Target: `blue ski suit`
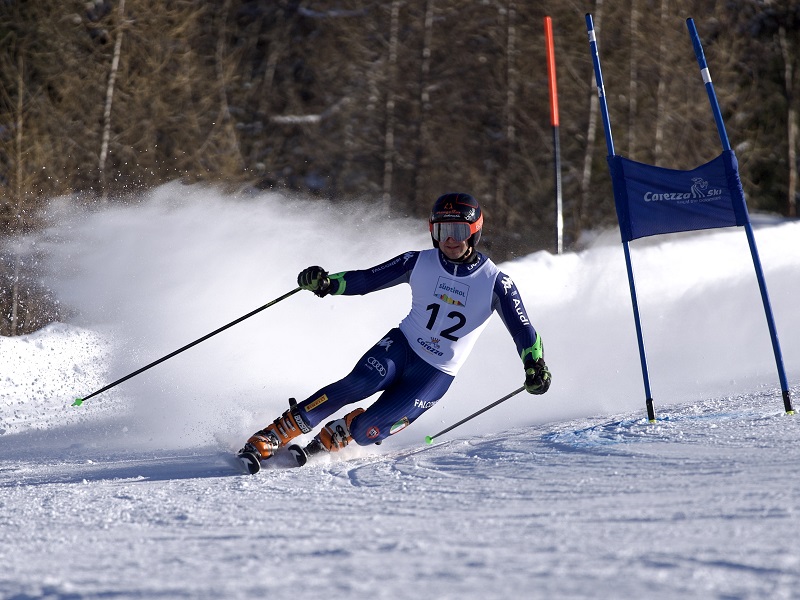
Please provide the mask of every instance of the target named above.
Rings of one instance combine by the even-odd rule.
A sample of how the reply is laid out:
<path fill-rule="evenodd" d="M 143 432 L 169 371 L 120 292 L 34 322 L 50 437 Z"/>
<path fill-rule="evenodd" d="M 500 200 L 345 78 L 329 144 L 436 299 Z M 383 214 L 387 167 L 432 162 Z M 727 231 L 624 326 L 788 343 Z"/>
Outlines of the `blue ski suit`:
<path fill-rule="evenodd" d="M 404 283 L 410 284 L 412 292 L 412 310 L 399 326 L 390 330 L 365 353 L 347 376 L 320 389 L 298 405 L 300 416 L 311 429 L 346 405 L 363 400 L 378 392 L 384 391 L 375 402 L 350 423 L 350 433 L 358 445 L 376 443 L 408 426 L 443 397 L 493 312 L 497 311 L 511 336 L 523 361 L 530 355 L 538 359 L 537 333 L 531 324 L 515 284 L 483 254 L 476 252 L 476 258 L 468 263 L 454 263 L 436 248 L 422 251 L 411 251 L 369 269 L 342 272 L 330 276 L 332 295 L 362 295 Z"/>

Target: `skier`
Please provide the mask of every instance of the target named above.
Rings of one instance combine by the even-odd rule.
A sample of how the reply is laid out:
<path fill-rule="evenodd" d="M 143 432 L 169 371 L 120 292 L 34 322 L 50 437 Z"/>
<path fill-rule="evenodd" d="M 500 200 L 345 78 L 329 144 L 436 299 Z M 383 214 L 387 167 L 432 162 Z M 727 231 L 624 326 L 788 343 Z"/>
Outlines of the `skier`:
<path fill-rule="evenodd" d="M 258 461 L 268 459 L 297 436 L 308 433 L 342 407 L 383 391 L 380 397 L 367 409 L 357 408 L 341 418 L 328 422 L 304 449 L 294 444 L 289 449 L 299 464 L 304 464 L 308 456 L 320 452 L 336 452 L 353 441 L 360 445 L 377 443 L 410 425 L 445 394 L 493 312 L 497 311 L 512 337 L 524 365 L 526 390 L 533 394 L 544 394 L 550 386 L 551 375 L 544 361 L 542 340 L 530 322 L 516 286 L 492 261 L 476 249 L 481 236 L 483 217 L 479 203 L 467 193 L 449 193 L 438 197 L 428 219 L 434 249 L 407 252 L 370 269 L 329 274 L 319 266 L 307 267 L 298 276 L 298 285 L 320 297 L 331 295 L 362 295 L 403 283 L 411 284 L 412 304 L 410 313 L 363 355 L 354 368 L 345 378 L 322 388 L 300 403 L 290 399 L 290 408 L 272 423 L 249 438 L 239 455 L 252 473 L 259 469 Z"/>

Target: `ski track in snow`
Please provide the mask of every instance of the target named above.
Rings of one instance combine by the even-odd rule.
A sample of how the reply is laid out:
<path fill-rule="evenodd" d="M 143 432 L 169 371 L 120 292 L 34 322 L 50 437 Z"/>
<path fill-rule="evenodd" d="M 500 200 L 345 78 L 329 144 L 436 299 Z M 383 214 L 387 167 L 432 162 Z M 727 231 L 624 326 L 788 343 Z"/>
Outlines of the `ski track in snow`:
<path fill-rule="evenodd" d="M 800 529 L 797 505 L 800 420 L 783 414 L 761 312 L 752 305 L 752 264 L 726 273 L 732 255 L 742 256 L 741 232 L 688 237 L 634 249 L 654 384 L 657 422 L 646 422 L 622 258 L 602 244 L 579 255 L 537 254 L 502 266 L 521 287 L 534 323 L 543 329 L 554 386 L 543 398 L 515 398 L 425 446 L 423 436 L 463 418 L 518 385 L 519 365 L 503 327 L 490 326 L 448 396 L 411 427 L 377 448 L 351 447 L 297 469 L 279 455 L 254 477 L 237 473 L 231 454 L 247 435 L 282 410 L 289 394 L 306 394 L 338 373 L 406 312 L 406 296 L 329 301 L 303 297 L 76 408 L 68 406 L 75 397 L 113 380 L 285 291 L 261 288 L 264 257 L 332 222 L 330 213 L 302 205 L 285 216 L 252 201 L 223 203 L 214 191 L 166 186 L 137 208 L 100 211 L 87 220 L 62 214 L 44 241 L 54 268 L 49 284 L 80 310 L 71 324 L 54 324 L 31 336 L 0 340 L 0 599 L 265 598 L 510 598 L 787 599 L 800 597 Z M 790 380 L 800 377 L 796 306 L 800 282 L 799 223 L 758 230 Z M 356 220 L 348 213 L 349 246 L 325 234 L 333 264 L 374 260 L 356 241 L 364 230 L 387 239 L 386 257 L 427 242 L 368 215 Z M 306 341 L 313 331 L 318 348 L 341 346 L 307 385 Z M 263 277 L 272 280 L 320 259 L 306 248 Z M 226 306 L 220 307 L 201 283 L 226 272 Z M 256 232 L 242 235 L 241 222 L 255 223 Z M 130 245 L 145 235 L 133 261 Z M 273 225 L 268 236 L 257 228 L 264 221 Z M 194 203 L 169 200 L 186 194 Z M 357 319 L 359 334 L 345 327 Z"/>
<path fill-rule="evenodd" d="M 723 414 L 717 402 L 665 412 L 655 425 L 635 417 L 573 421 L 351 458 L 323 458 L 301 469 L 269 465 L 256 477 L 236 474 L 228 456 L 218 449 L 111 456 L 39 464 L 29 460 L 4 460 L 0 478 L 4 563 L 13 566 L 0 580 L 5 597 L 154 597 L 217 598 L 276 593 L 287 586 L 307 598 L 329 593 L 378 598 L 416 597 L 453 598 L 476 593 L 495 598 L 517 597 L 524 591 L 537 598 L 613 597 L 618 598 L 792 598 L 800 581 L 797 546 L 796 479 L 798 420 L 764 408 L 759 395 L 728 400 Z"/>

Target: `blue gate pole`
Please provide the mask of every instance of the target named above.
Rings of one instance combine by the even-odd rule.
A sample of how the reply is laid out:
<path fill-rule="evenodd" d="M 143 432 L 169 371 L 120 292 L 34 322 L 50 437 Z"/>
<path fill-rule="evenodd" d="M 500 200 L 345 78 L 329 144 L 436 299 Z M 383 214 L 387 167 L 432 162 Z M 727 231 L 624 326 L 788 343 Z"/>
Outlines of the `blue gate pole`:
<path fill-rule="evenodd" d="M 767 321 L 780 382 L 785 410 L 787 414 L 794 414 L 782 355 L 762 267 L 759 256 L 749 215 L 744 225 L 760 291 Z M 732 150 L 729 141 L 699 36 L 693 19 L 689 18 L 687 24 L 695 53 L 706 89 L 723 149 L 727 151 Z"/>
<path fill-rule="evenodd" d="M 647 417 L 650 422 L 655 422 L 654 405 L 650 385 L 647 362 L 635 285 L 628 240 L 622 240 L 632 304 L 642 372 L 646 398 Z M 601 112 L 603 120 L 607 148 L 609 156 L 615 155 L 610 122 L 594 28 L 592 15 L 587 13 L 585 17 L 592 56 Z"/>

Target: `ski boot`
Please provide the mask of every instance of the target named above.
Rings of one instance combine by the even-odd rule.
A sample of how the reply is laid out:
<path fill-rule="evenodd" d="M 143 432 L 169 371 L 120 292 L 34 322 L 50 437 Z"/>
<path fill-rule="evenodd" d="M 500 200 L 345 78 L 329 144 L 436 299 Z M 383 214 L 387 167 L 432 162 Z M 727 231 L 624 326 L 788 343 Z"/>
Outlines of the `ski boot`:
<path fill-rule="evenodd" d="M 273 456 L 277 450 L 299 435 L 311 432 L 310 428 L 306 425 L 296 408 L 297 402 L 292 397 L 289 401 L 291 407 L 271 424 L 251 436 L 237 455 L 249 473 L 254 474 L 260 470 L 260 462 Z"/>
<path fill-rule="evenodd" d="M 349 427 L 355 417 L 364 412 L 363 408 L 358 408 L 339 419 L 328 422 L 306 447 L 294 444 L 287 449 L 296 460 L 298 466 L 303 466 L 311 456 L 325 452 L 336 452 L 345 447 L 353 440 Z"/>

